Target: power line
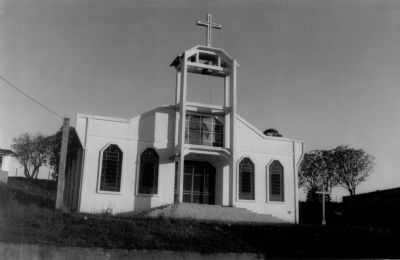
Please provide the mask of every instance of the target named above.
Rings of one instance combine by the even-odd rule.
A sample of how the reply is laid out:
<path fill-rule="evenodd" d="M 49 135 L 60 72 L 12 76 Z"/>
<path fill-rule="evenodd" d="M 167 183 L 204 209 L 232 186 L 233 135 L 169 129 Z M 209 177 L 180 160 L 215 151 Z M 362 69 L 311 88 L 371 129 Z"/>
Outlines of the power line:
<path fill-rule="evenodd" d="M 14 84 L 4 77 L 0 75 L 0 79 L 6 83 L 6 84 L 14 89 L 24 96 L 40 106 L 49 112 L 61 119 L 63 119 L 63 117 L 59 114 L 53 110 L 36 99 L 23 91 L 20 89 Z"/>

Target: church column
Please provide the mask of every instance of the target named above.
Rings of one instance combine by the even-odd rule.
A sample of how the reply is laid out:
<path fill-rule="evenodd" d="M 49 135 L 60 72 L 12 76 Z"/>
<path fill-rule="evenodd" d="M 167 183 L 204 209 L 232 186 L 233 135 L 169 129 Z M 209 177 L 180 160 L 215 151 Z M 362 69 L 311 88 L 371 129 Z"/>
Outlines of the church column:
<path fill-rule="evenodd" d="M 229 123 L 229 114 L 231 109 L 230 106 L 230 90 L 229 92 L 230 85 L 229 76 L 226 76 L 225 78 L 224 85 L 225 83 L 224 90 L 224 107 L 225 111 L 224 120 L 224 146 L 229 149 L 230 147 L 229 130 L 230 132 Z"/>
<path fill-rule="evenodd" d="M 180 104 L 181 80 L 181 71 L 177 68 L 176 75 L 176 87 L 175 104 L 176 108 L 175 115 L 175 125 L 174 146 L 174 154 L 176 155 L 180 153 L 180 134 L 179 136 L 180 129 Z M 180 181 L 179 183 L 180 169 L 181 167 L 179 162 L 180 158 L 175 158 L 176 161 L 175 166 L 176 167 L 175 172 L 175 176 L 174 185 L 175 183 L 174 192 L 174 202 L 179 202 L 179 189 Z"/>
<path fill-rule="evenodd" d="M 230 124 L 230 120 L 232 111 L 230 99 L 231 92 L 230 89 L 230 84 L 231 80 L 230 79 L 231 75 L 225 76 L 224 101 L 225 115 L 224 114 L 225 119 L 224 130 L 224 145 L 226 149 L 231 149 L 230 132 L 231 131 Z M 223 176 L 223 183 L 227 183 L 227 185 L 223 185 L 223 189 L 228 189 L 222 193 L 227 195 L 226 202 L 227 204 L 233 206 L 232 196 L 233 192 L 233 176 L 231 172 L 232 165 L 231 161 L 230 161 L 226 170 L 227 171 Z M 229 159 L 232 160 L 232 157 Z"/>
<path fill-rule="evenodd" d="M 177 70 L 176 75 L 176 88 L 175 103 L 176 105 L 179 104 L 180 100 L 181 82 L 181 71 L 179 70 Z"/>
<path fill-rule="evenodd" d="M 179 127 L 180 109 L 180 104 L 181 96 L 180 98 L 181 92 L 181 80 L 182 74 L 180 70 L 177 70 L 176 75 L 176 88 L 175 103 L 176 107 L 175 118 L 175 137 L 174 142 L 175 148 L 177 148 L 179 144 Z"/>
<path fill-rule="evenodd" d="M 231 161 L 231 171 L 232 185 L 231 190 L 232 188 L 231 198 L 232 206 L 235 206 L 236 202 L 237 192 L 237 177 L 236 162 L 237 158 L 236 153 L 236 136 L 235 132 L 236 128 L 236 122 L 235 118 L 236 114 L 236 103 L 237 99 L 236 95 L 237 83 L 237 62 L 238 61 L 234 60 L 232 65 L 232 69 L 230 77 L 230 105 L 231 109 L 230 118 L 230 139 Z"/>
<path fill-rule="evenodd" d="M 179 133 L 179 151 L 180 149 L 179 156 L 180 156 L 179 161 L 178 172 L 179 176 L 178 181 L 178 202 L 183 202 L 183 185 L 184 169 L 185 135 L 185 131 L 186 109 L 186 102 L 187 80 L 187 70 L 186 53 L 182 57 L 181 72 L 181 77 L 180 84 L 181 82 L 180 95 L 180 104 Z"/>

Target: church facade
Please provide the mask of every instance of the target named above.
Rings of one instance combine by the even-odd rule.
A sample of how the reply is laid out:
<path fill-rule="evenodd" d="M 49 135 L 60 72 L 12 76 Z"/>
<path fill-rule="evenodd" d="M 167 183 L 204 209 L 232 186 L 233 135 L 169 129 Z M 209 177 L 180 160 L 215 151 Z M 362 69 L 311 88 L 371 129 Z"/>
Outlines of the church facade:
<path fill-rule="evenodd" d="M 126 212 L 139 212 L 174 203 L 198 203 L 243 208 L 262 214 L 269 214 L 290 223 L 296 223 L 298 219 L 298 190 L 297 169 L 303 153 L 303 143 L 297 140 L 281 137 L 267 136 L 237 114 L 236 109 L 237 70 L 239 65 L 225 50 L 207 46 L 199 45 L 185 51 L 170 64 L 176 70 L 176 96 L 174 104 L 158 107 L 130 119 L 115 118 L 77 114 L 76 131 L 83 148 L 79 189 L 79 200 L 76 211 L 94 213 L 110 212 L 114 214 Z M 224 105 L 194 103 L 187 99 L 188 73 L 202 74 L 211 77 L 224 77 Z"/>

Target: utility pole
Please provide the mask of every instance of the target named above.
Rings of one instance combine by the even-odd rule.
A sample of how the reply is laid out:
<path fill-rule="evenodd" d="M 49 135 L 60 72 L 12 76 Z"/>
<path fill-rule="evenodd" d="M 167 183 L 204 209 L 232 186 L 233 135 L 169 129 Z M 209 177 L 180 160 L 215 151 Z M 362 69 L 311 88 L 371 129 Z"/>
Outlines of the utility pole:
<path fill-rule="evenodd" d="M 326 208 L 325 204 L 326 190 L 325 185 L 326 185 L 324 181 L 322 184 L 322 191 L 318 192 L 315 192 L 322 195 L 322 225 L 326 225 Z"/>
<path fill-rule="evenodd" d="M 326 217 L 325 202 L 325 184 L 323 184 L 322 189 L 323 187 L 322 194 L 322 225 L 326 225 Z"/>
<path fill-rule="evenodd" d="M 68 146 L 70 118 L 65 118 L 63 119 L 62 134 L 61 147 L 60 152 L 60 156 L 57 183 L 56 209 L 59 209 L 64 210 L 64 198 L 65 178 L 66 162 L 67 158 Z"/>

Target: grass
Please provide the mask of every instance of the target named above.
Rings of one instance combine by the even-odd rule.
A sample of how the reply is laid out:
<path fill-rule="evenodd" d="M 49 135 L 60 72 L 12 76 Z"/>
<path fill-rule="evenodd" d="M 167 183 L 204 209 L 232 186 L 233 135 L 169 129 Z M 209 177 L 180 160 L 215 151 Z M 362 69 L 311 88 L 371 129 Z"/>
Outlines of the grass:
<path fill-rule="evenodd" d="M 164 218 L 151 219 L 145 218 L 133 218 L 115 217 L 107 215 L 67 214 L 53 210 L 55 190 L 49 190 L 37 183 L 24 180 L 11 180 L 9 184 L 0 184 L 0 240 L 16 242 L 41 243 L 68 246 L 78 246 L 111 248 L 187 250 L 205 252 L 255 251 L 249 245 L 234 237 L 218 226 L 199 222 L 192 220 L 175 220 Z"/>
<path fill-rule="evenodd" d="M 142 217 L 130 218 L 105 215 L 66 214 L 53 210 L 55 189 L 55 185 L 10 178 L 9 184 L 0 184 L 0 241 L 35 243 L 70 246 L 136 249 L 153 249 L 187 251 L 194 251 L 206 253 L 219 252 L 253 252 L 262 253 L 269 256 L 277 256 L 316 257 L 320 256 L 339 257 L 400 257 L 397 247 L 396 239 L 400 233 L 398 227 L 389 228 L 341 225 L 329 225 L 324 227 L 317 225 L 285 225 L 205 223 L 193 220 L 176 220 L 164 218 L 151 219 Z"/>

